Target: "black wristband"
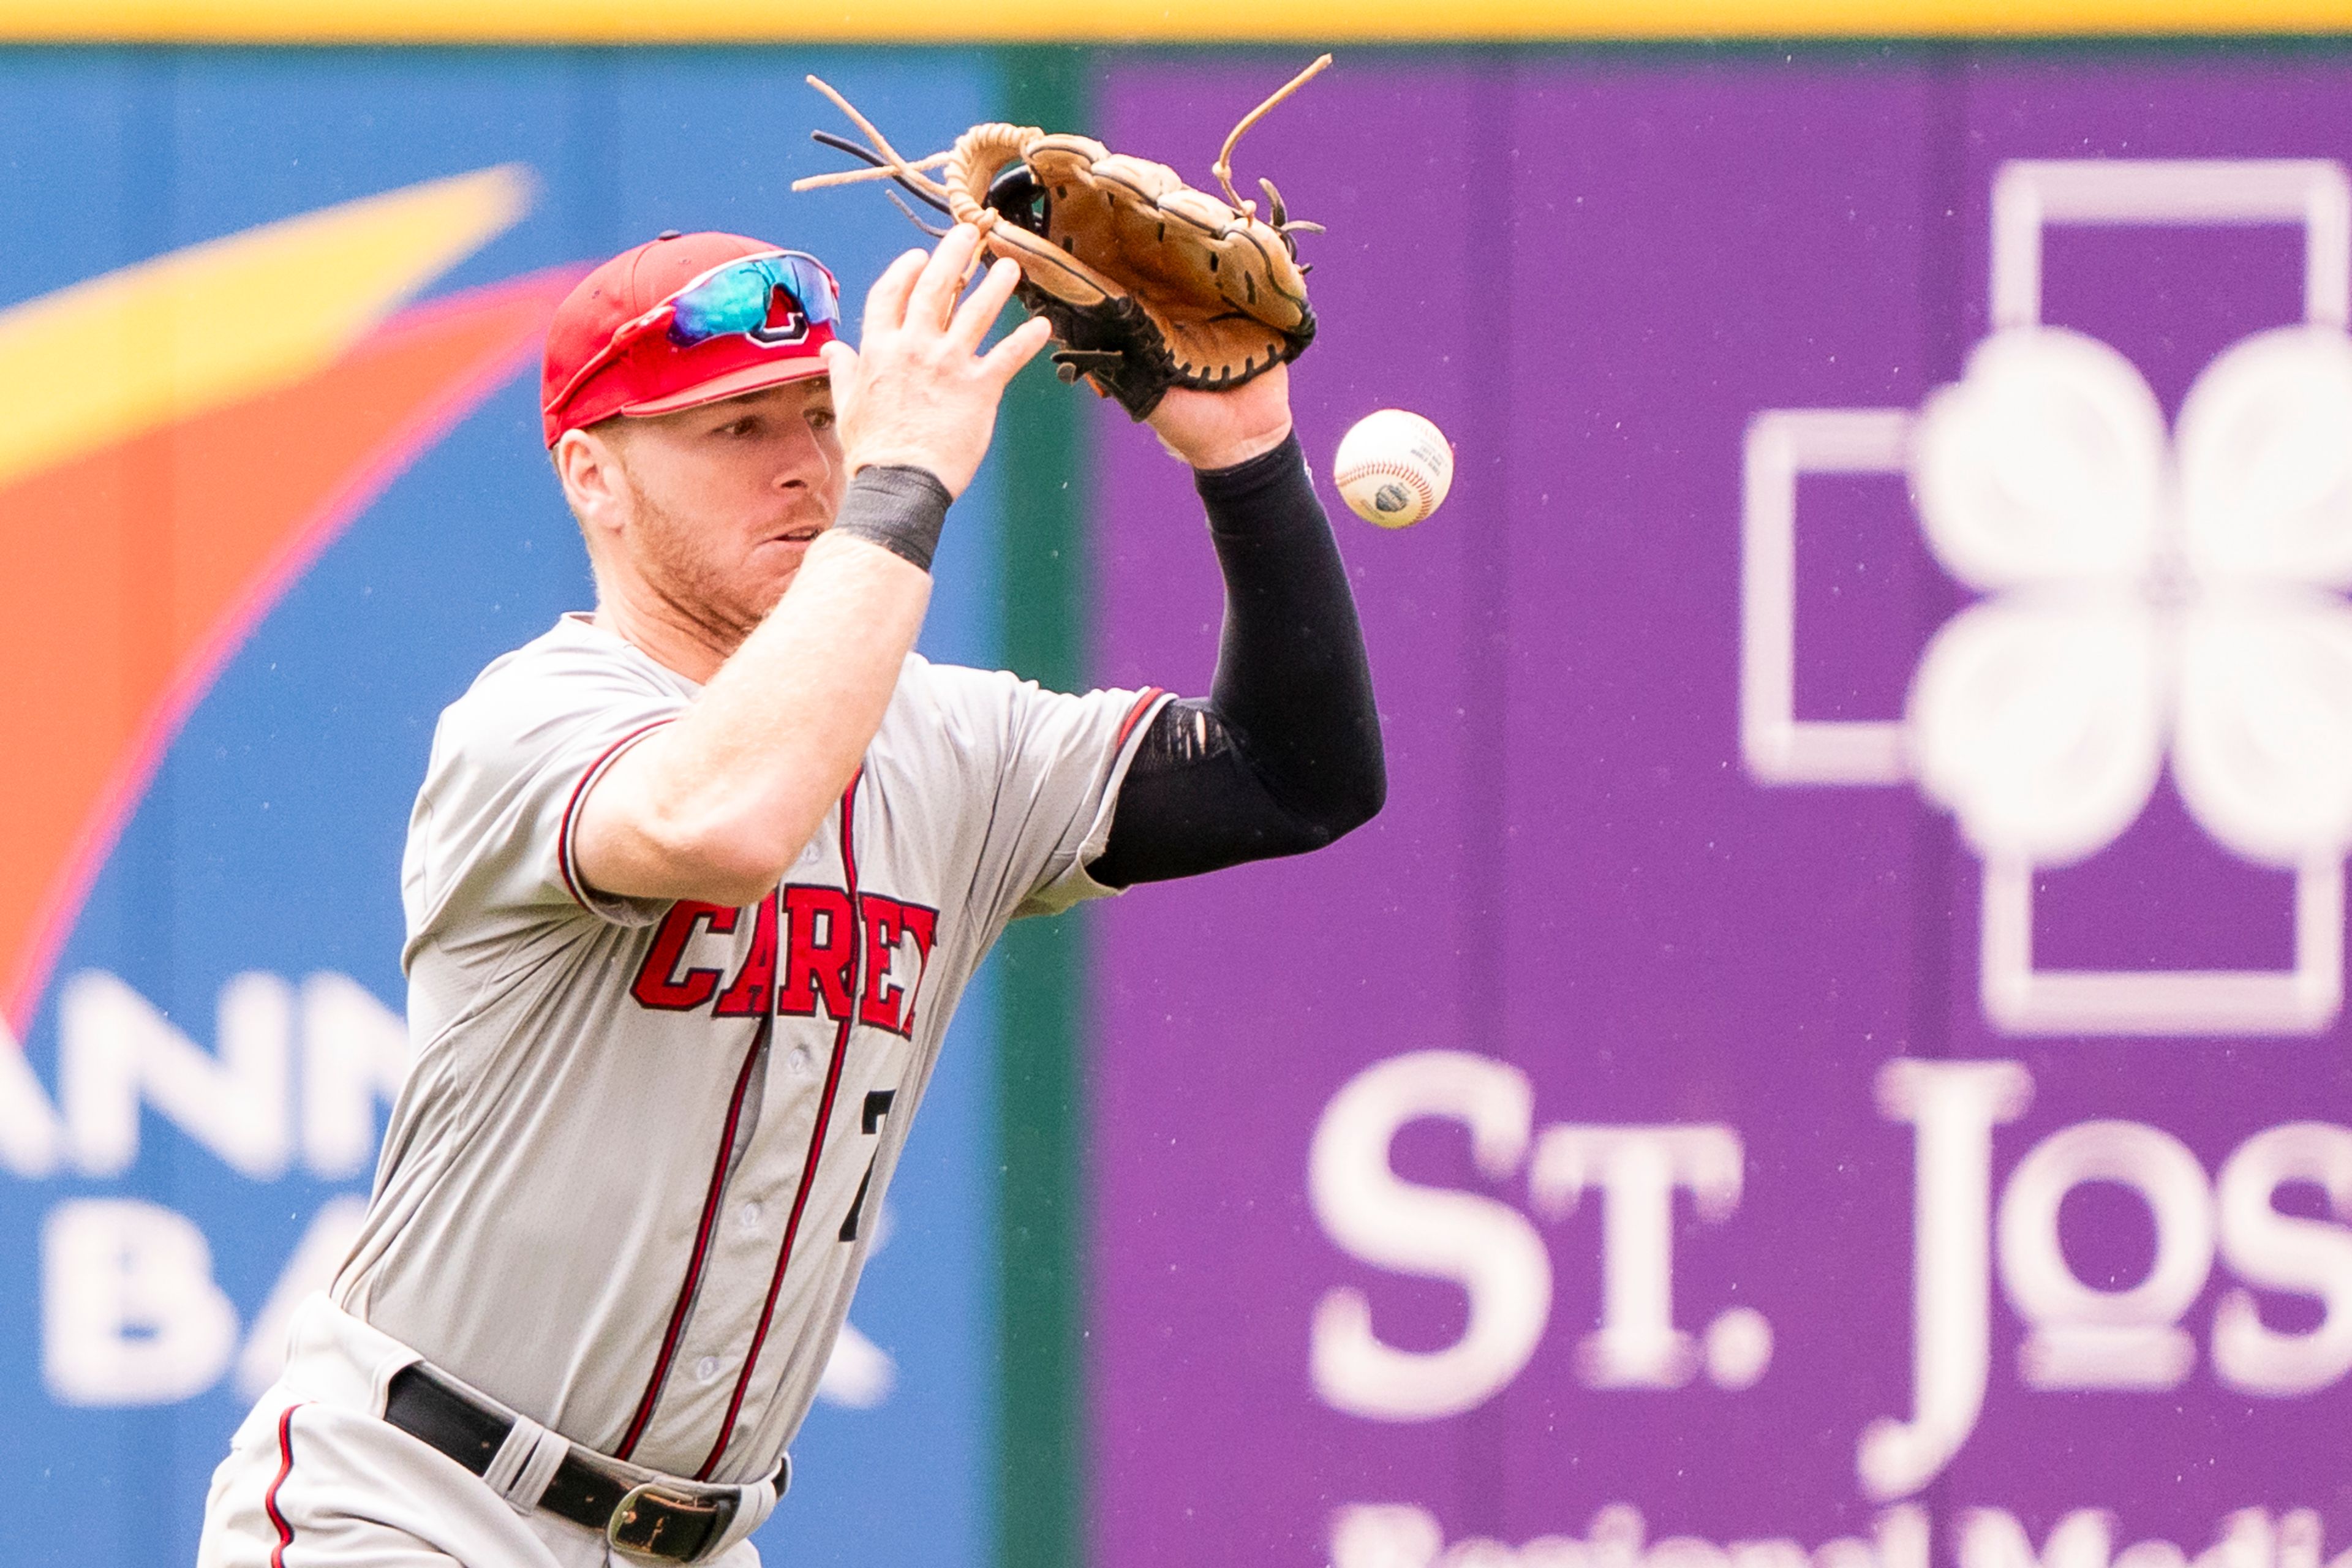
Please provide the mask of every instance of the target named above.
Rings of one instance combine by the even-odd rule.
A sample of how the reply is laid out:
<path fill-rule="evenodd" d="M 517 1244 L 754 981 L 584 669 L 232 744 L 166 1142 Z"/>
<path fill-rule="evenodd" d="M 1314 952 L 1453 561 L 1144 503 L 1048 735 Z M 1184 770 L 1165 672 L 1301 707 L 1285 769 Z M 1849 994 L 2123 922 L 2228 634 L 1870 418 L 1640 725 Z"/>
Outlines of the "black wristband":
<path fill-rule="evenodd" d="M 929 471 L 913 466 L 878 466 L 864 468 L 852 479 L 833 529 L 884 548 L 929 573 L 952 498 L 940 481 Z"/>

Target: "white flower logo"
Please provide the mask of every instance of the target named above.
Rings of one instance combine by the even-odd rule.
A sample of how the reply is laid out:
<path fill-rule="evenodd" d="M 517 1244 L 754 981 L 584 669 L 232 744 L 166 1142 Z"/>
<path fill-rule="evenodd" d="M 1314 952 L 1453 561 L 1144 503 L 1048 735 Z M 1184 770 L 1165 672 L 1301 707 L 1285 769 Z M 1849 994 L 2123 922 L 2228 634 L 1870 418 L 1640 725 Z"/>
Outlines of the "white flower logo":
<path fill-rule="evenodd" d="M 1922 789 L 1952 810 L 1979 853 L 2047 866 L 2081 859 L 2112 842 L 2142 811 L 2169 750 L 2176 782 L 2195 818 L 2219 843 L 2248 860 L 2287 868 L 2341 859 L 2352 846 L 2352 609 L 2341 594 L 2352 585 L 2352 340 L 2335 329 L 2296 326 L 2252 336 L 2217 357 L 2190 389 L 2169 440 L 2155 395 L 2119 353 L 2083 334 L 2035 326 L 1998 332 L 1977 347 L 1961 383 L 1939 391 L 1923 410 L 1912 462 L 1918 505 L 1929 546 L 1956 578 L 1990 595 L 1947 623 L 1924 654 L 1909 699 L 1913 760 Z"/>

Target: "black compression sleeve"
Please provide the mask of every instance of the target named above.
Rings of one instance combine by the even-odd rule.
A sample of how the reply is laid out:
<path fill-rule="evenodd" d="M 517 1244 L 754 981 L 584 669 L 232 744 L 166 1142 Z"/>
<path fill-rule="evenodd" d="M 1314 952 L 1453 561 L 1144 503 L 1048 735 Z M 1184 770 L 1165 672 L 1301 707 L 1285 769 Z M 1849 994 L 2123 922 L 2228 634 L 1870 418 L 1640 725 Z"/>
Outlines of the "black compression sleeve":
<path fill-rule="evenodd" d="M 1167 704 L 1156 717 L 1122 785 L 1106 849 L 1089 870 L 1108 887 L 1163 879 L 1321 847 L 1377 814 L 1385 795 L 1384 763 L 1368 665 L 1344 565 L 1293 435 L 1281 447 L 1236 467 L 1196 475 L 1225 585 L 1225 615 L 1211 697 Z"/>

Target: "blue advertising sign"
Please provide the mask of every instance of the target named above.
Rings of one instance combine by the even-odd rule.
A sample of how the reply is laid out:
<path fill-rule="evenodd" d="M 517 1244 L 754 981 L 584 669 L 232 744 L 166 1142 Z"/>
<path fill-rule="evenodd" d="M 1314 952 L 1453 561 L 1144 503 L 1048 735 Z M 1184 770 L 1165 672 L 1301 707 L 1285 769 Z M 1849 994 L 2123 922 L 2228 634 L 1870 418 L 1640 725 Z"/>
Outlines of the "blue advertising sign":
<path fill-rule="evenodd" d="M 73 1526 L 18 1540 L 14 1561 L 127 1567 L 192 1561 L 209 1474 L 278 1358 L 288 1311 L 332 1269 L 363 1205 L 383 1117 L 405 1064 L 397 860 L 436 714 L 489 659 L 593 599 L 583 553 L 540 448 L 536 367 L 546 315 L 585 267 L 664 228 L 730 228 L 815 250 L 856 298 L 887 257 L 919 237 L 870 193 L 790 195 L 792 178 L 826 165 L 801 134 L 819 108 L 801 79 L 814 69 L 927 145 L 987 117 L 995 83 L 978 58 L 759 51 L 158 52 L 92 50 L 0 54 L 0 532 L 11 568 L 0 589 L 0 711 L 12 731 L 0 849 L 0 1006 L 19 1048 L 0 1049 L 0 1256 L 23 1288 L 0 1295 L 0 1473 L 12 1495 Z M 795 1455 L 801 1484 L 758 1538 L 783 1559 L 975 1563 L 987 1550 L 992 1321 L 986 977 L 961 1018 L 931 1108 L 883 1218 L 889 1227 Z M 987 662 L 995 509 L 985 483 L 958 510 L 923 646 L 933 657 Z"/>

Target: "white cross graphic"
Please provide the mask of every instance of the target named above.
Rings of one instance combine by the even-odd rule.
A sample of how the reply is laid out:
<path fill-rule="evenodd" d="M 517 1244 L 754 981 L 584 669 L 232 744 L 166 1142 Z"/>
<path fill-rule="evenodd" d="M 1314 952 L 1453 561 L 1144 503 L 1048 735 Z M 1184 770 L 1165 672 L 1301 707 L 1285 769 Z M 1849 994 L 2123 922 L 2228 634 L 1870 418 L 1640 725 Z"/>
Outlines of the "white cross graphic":
<path fill-rule="evenodd" d="M 1941 389 L 1921 408 L 1765 410 L 1748 430 L 1743 510 L 1742 752 L 1750 774 L 1767 784 L 1857 785 L 1911 782 L 1954 814 L 1983 860 L 1979 999 L 1990 1021 L 2009 1034 L 2310 1034 L 2336 1017 L 2343 993 L 2343 862 L 2352 841 L 2352 184 L 2337 163 L 2306 160 L 2017 162 L 2002 166 L 1992 194 L 1991 336 L 1979 344 L 1959 385 Z M 2032 962 L 2033 873 L 2099 850 L 2139 816 L 2168 753 L 2192 816 L 2232 855 L 2296 873 L 2294 966 L 2288 971 L 2043 971 Z M 2304 230 L 2305 324 L 2248 339 L 2201 374 L 2171 433 L 2137 370 L 2104 343 L 2041 324 L 2042 236 L 2051 225 L 2221 226 L 2288 223 Z M 1929 644 L 1902 719 L 1800 721 L 1794 715 L 1796 479 L 1807 473 L 1908 474 L 1930 547 L 1954 577 L 1990 596 L 1959 612 Z"/>

